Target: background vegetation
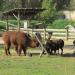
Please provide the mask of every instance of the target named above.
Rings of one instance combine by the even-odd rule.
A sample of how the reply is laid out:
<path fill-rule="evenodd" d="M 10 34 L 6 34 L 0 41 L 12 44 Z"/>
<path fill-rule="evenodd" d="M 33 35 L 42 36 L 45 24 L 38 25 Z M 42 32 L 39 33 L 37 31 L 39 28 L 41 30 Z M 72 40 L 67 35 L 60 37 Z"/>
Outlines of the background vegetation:
<path fill-rule="evenodd" d="M 45 8 L 46 10 L 41 13 L 40 12 L 40 17 L 37 16 L 39 16 L 37 13 L 36 17 L 31 18 L 34 19 L 31 21 L 36 20 L 41 21 L 43 23 L 49 26 L 46 27 L 49 28 L 47 27 L 51 28 L 49 27 L 54 28 L 57 27 L 55 28 L 62 28 L 63 26 L 64 25 L 60 24 L 60 27 L 58 25 L 58 27 L 53 23 L 57 21 L 59 24 L 59 19 L 62 19 L 63 21 L 65 25 L 66 23 L 67 25 L 66 21 L 63 20 L 63 19 L 66 19 L 61 16 L 65 15 L 61 12 L 59 11 L 66 10 L 74 10 L 75 8 L 75 1 L 73 0 L 0 0 L 0 19 L 2 20 L 3 19 L 2 12 L 3 12 L 10 9 L 16 8 L 20 7 L 18 8 Z M 2 29 L 3 24 L 2 26 L 2 22 L 0 26 L 1 26 Z"/>
<path fill-rule="evenodd" d="M 69 57 L 57 56 L 53 56 L 47 57 L 45 54 L 42 58 L 38 58 L 40 57 L 36 55 L 37 56 L 33 55 L 32 57 L 26 56 L 26 57 L 22 55 L 23 56 L 16 56 L 15 52 L 11 50 L 12 54 L 12 56 L 6 56 L 5 57 L 3 48 L 0 48 L 0 75 L 75 75 L 75 57 Z M 1 22 L 1 21 L 5 21 L 5 19 L 3 17 L 2 12 L 3 12 L 10 9 L 20 7 L 18 8 L 24 7 L 29 8 L 33 7 L 31 8 L 45 8 L 46 10 L 44 12 L 40 13 L 40 17 L 39 18 L 37 13 L 37 16 L 32 19 L 34 20 L 31 20 L 31 24 L 35 25 L 36 23 L 41 22 L 45 24 L 46 26 L 47 24 L 47 28 L 65 28 L 65 26 L 69 24 L 73 24 L 74 26 L 75 22 L 74 21 L 70 21 L 62 18 L 63 14 L 62 11 L 60 14 L 60 11 L 67 9 L 69 10 L 73 10 L 75 6 L 75 0 L 0 0 L 0 30 L 3 29 L 5 29 L 6 23 Z M 15 20 L 9 20 L 9 23 L 14 23 L 12 24 L 17 25 L 17 21 Z M 21 24 L 23 24 L 23 21 L 21 21 Z"/>

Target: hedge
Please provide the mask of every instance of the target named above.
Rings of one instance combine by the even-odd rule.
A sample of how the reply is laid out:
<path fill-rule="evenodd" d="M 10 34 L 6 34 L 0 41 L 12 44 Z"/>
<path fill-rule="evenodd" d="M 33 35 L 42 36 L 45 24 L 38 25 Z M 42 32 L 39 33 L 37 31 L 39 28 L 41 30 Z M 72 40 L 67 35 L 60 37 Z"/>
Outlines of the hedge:
<path fill-rule="evenodd" d="M 69 24 L 73 26 L 75 25 L 75 21 L 67 20 L 55 20 L 51 25 L 51 23 L 46 27 L 49 28 L 60 29 L 64 29 L 66 25 L 70 25 Z"/>

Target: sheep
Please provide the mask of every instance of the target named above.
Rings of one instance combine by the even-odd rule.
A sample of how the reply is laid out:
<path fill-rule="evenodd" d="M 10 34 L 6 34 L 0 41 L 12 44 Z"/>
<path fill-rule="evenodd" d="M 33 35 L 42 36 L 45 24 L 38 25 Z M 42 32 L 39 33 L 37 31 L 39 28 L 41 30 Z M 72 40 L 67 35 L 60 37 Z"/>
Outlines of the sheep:
<path fill-rule="evenodd" d="M 59 49 L 61 49 L 61 56 L 63 53 L 64 41 L 62 39 L 54 40 L 50 40 L 48 39 L 45 45 L 45 47 L 48 53 L 51 54 L 52 54 L 53 50 L 55 55 L 57 50 L 58 50 L 58 55 L 59 53 Z"/>

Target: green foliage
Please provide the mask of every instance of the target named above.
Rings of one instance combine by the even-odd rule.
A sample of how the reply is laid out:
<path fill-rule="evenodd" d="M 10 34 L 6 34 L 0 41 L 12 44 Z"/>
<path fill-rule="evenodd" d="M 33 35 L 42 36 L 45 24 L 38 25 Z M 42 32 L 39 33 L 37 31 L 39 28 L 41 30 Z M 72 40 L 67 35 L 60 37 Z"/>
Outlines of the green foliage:
<path fill-rule="evenodd" d="M 3 5 L 3 0 L 0 0 L 0 11 L 2 11 Z"/>
<path fill-rule="evenodd" d="M 68 21 L 66 20 L 55 20 L 52 25 L 53 25 L 54 28 L 58 28 L 56 27 L 61 28 L 65 28 L 66 25 L 68 25 Z"/>
<path fill-rule="evenodd" d="M 17 20 L 8 20 L 9 28 L 11 26 L 12 28 L 14 24 L 14 26 L 15 26 L 19 25 L 18 24 Z M 6 29 L 6 23 L 8 22 L 4 21 L 5 22 L 0 21 L 0 29 Z M 23 24 L 23 21 L 20 21 L 20 26 L 24 25 Z M 11 24 L 12 24 L 13 24 L 12 26 Z"/>
<path fill-rule="evenodd" d="M 16 20 L 8 20 L 9 23 L 16 25 L 18 24 L 18 21 Z"/>
<path fill-rule="evenodd" d="M 1 22 L 0 23 L 0 29 L 5 29 L 6 28 L 6 24 Z"/>
<path fill-rule="evenodd" d="M 54 4 L 53 1 L 54 0 L 43 0 L 42 4 L 42 8 L 43 8 L 47 9 L 45 11 L 41 13 L 41 17 L 43 21 L 44 20 L 46 22 L 48 22 L 49 19 L 53 19 L 53 18 L 56 14 L 55 2 Z"/>
<path fill-rule="evenodd" d="M 31 20 L 30 23 L 30 25 L 34 25 L 38 23 L 40 21 L 35 20 Z"/>
<path fill-rule="evenodd" d="M 65 26 L 71 24 L 71 25 L 75 25 L 75 21 L 63 20 L 55 20 L 53 23 L 48 25 L 47 28 L 50 28 L 61 29 L 65 28 Z"/>
<path fill-rule="evenodd" d="M 40 20 L 44 21 L 43 22 L 43 23 L 48 24 L 50 23 L 50 25 L 53 21 L 58 19 L 60 15 L 62 15 L 62 13 L 60 14 L 58 11 L 66 8 L 73 9 L 75 8 L 75 0 L 0 0 L 0 11 L 3 11 L 8 10 L 14 8 L 21 7 L 19 8 L 24 7 L 22 8 L 26 7 L 29 8 L 33 7 L 31 8 L 40 7 L 47 9 L 41 13 L 40 16 Z M 10 22 L 13 23 L 16 25 L 17 25 L 17 22 L 13 21 L 15 22 Z M 55 27 L 53 24 L 54 28 L 55 28 Z"/>
<path fill-rule="evenodd" d="M 70 10 L 75 10 L 75 0 L 70 0 L 70 3 L 68 7 L 66 8 Z"/>
<path fill-rule="evenodd" d="M 41 1 L 37 0 L 0 0 L 0 10 L 3 11 L 15 8 L 23 8 L 21 7 L 26 8 L 24 7 L 28 8 L 30 8 L 33 7 L 31 8 L 37 7 L 41 7 Z"/>
<path fill-rule="evenodd" d="M 58 10 L 62 10 L 69 6 L 70 2 L 71 1 L 73 0 L 54 0 L 54 3 L 56 3 L 56 9 Z"/>
<path fill-rule="evenodd" d="M 8 19 L 9 23 L 16 25 L 18 25 L 18 21 L 16 20 L 9 20 Z M 20 20 L 20 24 L 23 24 L 24 20 Z"/>
<path fill-rule="evenodd" d="M 51 23 L 55 20 L 59 18 L 60 15 L 63 15 L 63 13 L 59 14 L 61 13 L 57 10 L 61 10 L 67 6 L 68 6 L 69 2 L 69 0 L 65 1 L 67 0 L 63 1 L 65 0 L 43 0 L 42 4 L 42 8 L 43 8 L 47 9 L 41 13 L 41 17 L 44 22 L 46 23 L 51 22 Z M 66 3 L 65 4 L 65 2 L 66 2 Z M 66 6 L 65 7 L 65 5 L 66 5 Z"/>
<path fill-rule="evenodd" d="M 7 10 L 19 7 L 21 7 L 21 0 L 4 0 L 3 5 L 3 9 L 4 11 Z"/>

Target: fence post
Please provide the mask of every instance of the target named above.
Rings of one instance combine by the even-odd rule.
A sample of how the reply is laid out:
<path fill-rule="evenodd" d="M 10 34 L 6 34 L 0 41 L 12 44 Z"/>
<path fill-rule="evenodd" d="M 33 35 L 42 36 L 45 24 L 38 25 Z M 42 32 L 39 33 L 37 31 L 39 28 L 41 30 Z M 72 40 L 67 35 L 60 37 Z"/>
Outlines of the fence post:
<path fill-rule="evenodd" d="M 68 40 L 69 35 L 68 26 L 66 29 L 66 39 Z"/>
<path fill-rule="evenodd" d="M 46 29 L 44 29 L 44 43 L 46 40 Z"/>
<path fill-rule="evenodd" d="M 48 34 L 48 38 L 51 39 L 52 34 L 54 33 L 49 31 Z"/>
<path fill-rule="evenodd" d="M 7 23 L 6 24 L 6 30 L 8 31 L 9 30 L 8 23 L 8 16 L 6 16 Z"/>
<path fill-rule="evenodd" d="M 18 20 L 17 18 L 18 22 L 18 31 L 20 31 L 20 14 L 18 10 Z"/>

